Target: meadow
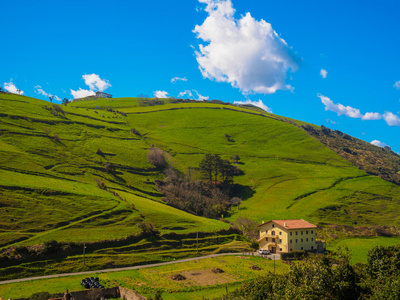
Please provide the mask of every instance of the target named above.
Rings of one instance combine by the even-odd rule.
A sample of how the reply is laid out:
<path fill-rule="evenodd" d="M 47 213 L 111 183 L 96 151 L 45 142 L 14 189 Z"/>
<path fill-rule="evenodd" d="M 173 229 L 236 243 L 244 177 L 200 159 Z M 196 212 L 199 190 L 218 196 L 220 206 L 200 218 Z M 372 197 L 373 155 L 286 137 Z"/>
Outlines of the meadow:
<path fill-rule="evenodd" d="M 66 105 L 55 105 L 45 101 L 18 95 L 0 94 L 1 117 L 0 122 L 0 258 L 0 279 L 13 278 L 48 273 L 68 272 L 138 264 L 148 261 L 168 261 L 178 258 L 196 256 L 196 231 L 200 234 L 200 253 L 205 254 L 248 250 L 251 242 L 236 232 L 229 229 L 239 217 L 249 218 L 259 223 L 273 219 L 302 218 L 317 224 L 335 224 L 353 226 L 399 226 L 400 187 L 360 170 L 316 140 L 301 128 L 305 123 L 253 109 L 212 102 L 171 103 L 170 99 L 161 100 L 159 106 L 140 98 L 103 99 L 73 102 Z M 164 173 L 147 162 L 147 153 L 152 146 L 162 149 L 170 166 L 184 174 L 190 169 L 192 180 L 202 179 L 197 167 L 206 154 L 220 154 L 224 160 L 238 154 L 241 160 L 236 164 L 244 173 L 234 178 L 234 183 L 240 186 L 237 196 L 243 198 L 241 204 L 219 219 L 209 219 L 184 212 L 165 204 L 153 182 L 164 179 Z M 62 244 L 75 243 L 75 247 L 54 257 L 27 257 L 11 249 L 18 247 L 30 247 L 34 249 L 53 239 Z M 81 252 L 83 243 L 87 244 L 87 264 L 83 267 Z M 153 234 L 146 233 L 146 228 L 153 228 Z M 109 171 L 106 164 L 111 164 L 115 170 Z"/>
<path fill-rule="evenodd" d="M 157 290 L 161 290 L 164 299 L 202 299 L 204 295 L 207 297 L 224 295 L 227 289 L 231 291 L 241 283 L 255 278 L 258 276 L 274 272 L 274 262 L 260 257 L 233 255 L 196 260 L 189 262 L 172 264 L 163 266 L 134 270 L 100 273 L 86 274 L 83 276 L 70 276 L 46 279 L 27 281 L 19 283 L 5 284 L 0 285 L 0 297 L 6 298 L 11 298 L 28 297 L 34 293 L 45 291 L 52 293 L 62 293 L 67 289 L 71 291 L 84 289 L 80 284 L 80 280 L 87 277 L 99 277 L 100 282 L 106 287 L 121 286 L 127 287 L 135 290 L 141 294 L 148 296 L 152 296 Z M 288 271 L 288 266 L 280 261 L 275 261 L 275 271 L 277 275 Z M 180 281 L 173 281 L 170 276 L 180 274 L 186 277 L 186 280 Z M 211 270 L 217 268 L 221 269 L 224 273 L 215 273 Z M 249 267 L 257 265 L 262 270 L 254 270 Z"/>

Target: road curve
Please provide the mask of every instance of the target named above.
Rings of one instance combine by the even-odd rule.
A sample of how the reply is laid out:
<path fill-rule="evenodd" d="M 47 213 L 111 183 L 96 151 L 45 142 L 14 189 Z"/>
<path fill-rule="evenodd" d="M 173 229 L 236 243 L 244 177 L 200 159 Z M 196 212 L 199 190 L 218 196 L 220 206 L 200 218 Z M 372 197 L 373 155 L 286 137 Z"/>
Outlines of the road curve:
<path fill-rule="evenodd" d="M 167 262 L 157 263 L 144 265 L 140 265 L 128 267 L 117 268 L 97 270 L 79 272 L 48 275 L 16 279 L 0 281 L 0 285 L 4 284 L 35 280 L 44 279 L 63 277 L 69 276 L 82 275 L 97 273 L 101 273 L 121 271 L 148 268 L 166 265 L 197 260 L 202 259 L 215 257 L 229 255 L 244 255 L 259 256 L 258 252 L 247 252 L 245 253 L 225 253 L 215 254 L 197 257 L 171 261 Z M 279 259 L 279 255 L 270 255 L 275 257 L 275 259 Z"/>

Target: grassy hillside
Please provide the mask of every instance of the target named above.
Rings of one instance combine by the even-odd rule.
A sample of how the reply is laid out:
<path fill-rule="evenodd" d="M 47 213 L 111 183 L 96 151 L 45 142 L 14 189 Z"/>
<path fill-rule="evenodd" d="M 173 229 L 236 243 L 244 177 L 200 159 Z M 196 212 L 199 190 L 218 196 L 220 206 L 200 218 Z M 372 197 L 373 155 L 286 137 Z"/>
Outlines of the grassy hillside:
<path fill-rule="evenodd" d="M 200 250 L 206 253 L 230 249 L 246 249 L 245 241 L 236 234 L 225 230 L 240 216 L 259 221 L 280 218 L 303 218 L 315 223 L 359 226 L 400 225 L 399 209 L 400 187 L 374 176 L 369 175 L 326 147 L 299 127 L 305 123 L 246 108 L 209 102 L 170 103 L 170 99 L 156 105 L 148 100 L 135 98 L 107 99 L 75 102 L 57 107 L 47 102 L 23 96 L 0 94 L 1 119 L 0 126 L 0 246 L 7 257 L 13 256 L 16 260 L 7 260 L 0 272 L 0 276 L 8 277 L 15 273 L 12 268 L 24 254 L 5 252 L 10 246 L 33 246 L 52 240 L 65 243 L 92 243 L 87 256 L 92 268 L 113 265 L 118 265 L 170 259 L 176 257 L 196 255 L 193 232 L 210 232 L 201 239 Z M 196 169 L 206 153 L 219 154 L 226 160 L 237 153 L 241 159 L 238 165 L 245 175 L 235 176 L 235 182 L 243 187 L 241 196 L 244 200 L 240 206 L 233 209 L 225 221 L 209 219 L 192 215 L 165 205 L 153 182 L 158 179 L 163 179 L 164 175 L 147 161 L 147 153 L 151 145 L 161 148 L 167 155 L 169 164 L 184 174 L 190 166 L 194 179 L 201 177 Z M 78 246 L 74 251 L 64 253 L 64 265 L 55 261 L 49 262 L 49 267 L 66 271 L 89 268 L 80 265 Z M 138 241 L 131 238 L 144 230 L 146 224 L 152 224 L 161 237 L 143 239 L 136 247 Z M 26 262 L 25 269 L 32 273 L 39 272 L 33 262 Z M 106 172 L 107 161 L 116 167 L 116 172 Z M 232 138 L 229 142 L 225 137 L 226 133 Z M 133 127 L 140 135 L 131 133 Z M 143 256 L 143 248 L 150 252 Z M 187 238 L 188 244 L 181 244 Z"/>

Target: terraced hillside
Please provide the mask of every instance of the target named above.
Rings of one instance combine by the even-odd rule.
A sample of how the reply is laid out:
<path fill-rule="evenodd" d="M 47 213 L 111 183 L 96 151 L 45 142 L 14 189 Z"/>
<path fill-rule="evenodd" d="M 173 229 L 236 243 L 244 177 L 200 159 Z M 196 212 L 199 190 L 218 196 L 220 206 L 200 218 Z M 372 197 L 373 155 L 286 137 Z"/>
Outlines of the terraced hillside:
<path fill-rule="evenodd" d="M 210 252 L 247 249 L 248 245 L 240 235 L 227 229 L 238 217 L 246 217 L 259 222 L 277 218 L 303 218 L 316 223 L 362 226 L 387 225 L 399 225 L 400 187 L 360 170 L 323 145 L 301 128 L 305 123 L 250 109 L 210 102 L 172 103 L 168 100 L 155 102 L 150 100 L 134 98 L 104 99 L 76 102 L 60 106 L 24 96 L 0 94 L 0 179 L 0 245 L 3 250 L 3 262 L 0 266 L 0 277 L 4 278 L 57 270 L 67 271 L 161 260 L 195 255 L 195 232 L 200 231 L 200 251 Z M 236 154 L 241 158 L 239 165 L 244 174 L 235 178 L 235 182 L 245 188 L 241 205 L 233 209 L 224 221 L 195 216 L 163 204 L 162 196 L 155 187 L 154 181 L 165 176 L 147 161 L 147 153 L 152 144 L 166 152 L 170 165 L 184 174 L 190 168 L 195 179 L 201 175 L 195 170 L 206 153 L 220 154 L 225 160 Z M 49 260 L 46 269 L 36 261 L 44 261 L 44 257 L 28 255 L 42 244 L 53 240 L 61 243 L 62 262 L 59 255 Z M 86 267 L 81 265 L 82 242 L 88 243 Z M 107 165 L 115 166 L 115 171 L 109 172 Z M 20 246 L 11 252 L 10 246 Z"/>

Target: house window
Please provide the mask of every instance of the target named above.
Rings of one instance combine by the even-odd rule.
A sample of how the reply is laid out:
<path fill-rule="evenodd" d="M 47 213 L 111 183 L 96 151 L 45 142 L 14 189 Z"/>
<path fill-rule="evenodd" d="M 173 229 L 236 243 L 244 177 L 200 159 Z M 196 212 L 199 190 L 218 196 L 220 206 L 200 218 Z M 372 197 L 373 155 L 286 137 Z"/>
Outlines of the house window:
<path fill-rule="evenodd" d="M 301 242 L 303 242 L 303 239 L 301 239 Z"/>
<path fill-rule="evenodd" d="M 303 235 L 303 231 L 301 231 L 301 235 Z"/>
<path fill-rule="evenodd" d="M 280 248 L 280 251 L 282 251 L 282 248 Z"/>
<path fill-rule="evenodd" d="M 289 250 L 292 251 L 292 249 Z"/>
<path fill-rule="evenodd" d="M 296 238 L 295 242 L 297 243 L 298 241 Z"/>
<path fill-rule="evenodd" d="M 282 235 L 282 232 L 280 230 L 279 235 Z"/>
<path fill-rule="evenodd" d="M 313 246 L 311 246 L 311 250 L 313 250 Z"/>
<path fill-rule="evenodd" d="M 275 238 L 272 238 L 272 242 L 275 242 Z"/>
<path fill-rule="evenodd" d="M 292 232 L 290 232 L 290 236 L 292 236 Z"/>
<path fill-rule="evenodd" d="M 296 230 L 295 234 L 298 235 L 298 232 Z"/>
<path fill-rule="evenodd" d="M 308 238 L 306 238 L 306 242 L 308 242 Z"/>
<path fill-rule="evenodd" d="M 308 231 L 306 231 L 306 234 L 308 234 Z"/>
<path fill-rule="evenodd" d="M 282 239 L 281 240 L 280 238 L 279 243 L 282 243 Z"/>
<path fill-rule="evenodd" d="M 266 238 L 266 241 L 268 241 L 268 238 Z"/>
<path fill-rule="evenodd" d="M 303 247 L 301 247 L 301 250 L 303 250 Z"/>
<path fill-rule="evenodd" d="M 313 230 L 311 230 L 311 234 L 313 234 Z"/>
<path fill-rule="evenodd" d="M 275 235 L 275 231 L 273 231 L 272 230 L 271 235 Z"/>
<path fill-rule="evenodd" d="M 313 238 L 311 238 L 311 241 L 313 241 Z"/>
<path fill-rule="evenodd" d="M 272 224 L 273 229 L 274 228 L 274 224 Z"/>
<path fill-rule="evenodd" d="M 292 243 L 292 240 L 290 240 L 290 243 Z"/>

